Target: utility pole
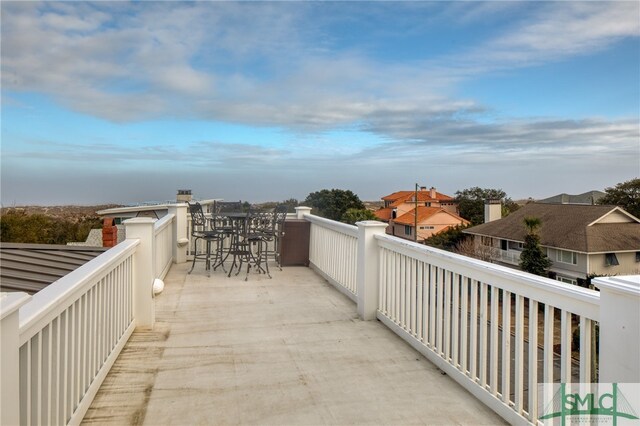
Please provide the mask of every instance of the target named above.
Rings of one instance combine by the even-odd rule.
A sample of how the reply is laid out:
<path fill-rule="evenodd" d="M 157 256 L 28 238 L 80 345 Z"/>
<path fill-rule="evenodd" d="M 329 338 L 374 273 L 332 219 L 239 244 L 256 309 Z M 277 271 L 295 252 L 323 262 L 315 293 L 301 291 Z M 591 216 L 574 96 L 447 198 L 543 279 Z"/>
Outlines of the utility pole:
<path fill-rule="evenodd" d="M 419 186 L 417 182 L 415 185 L 415 194 L 414 199 L 415 203 L 414 216 L 414 242 L 417 242 L 418 226 L 418 221 L 417 217 L 418 211 L 418 190 Z"/>

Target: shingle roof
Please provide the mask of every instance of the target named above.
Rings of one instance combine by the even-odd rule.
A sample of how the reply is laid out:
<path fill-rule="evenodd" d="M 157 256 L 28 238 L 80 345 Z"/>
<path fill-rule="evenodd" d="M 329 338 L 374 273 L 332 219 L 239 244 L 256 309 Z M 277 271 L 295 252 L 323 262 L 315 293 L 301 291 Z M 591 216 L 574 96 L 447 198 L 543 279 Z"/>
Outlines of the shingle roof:
<path fill-rule="evenodd" d="M 0 290 L 5 291 L 24 291 L 33 294 L 106 251 L 108 248 L 96 247 L 32 244 L 0 243 Z"/>
<path fill-rule="evenodd" d="M 594 204 L 601 198 L 607 194 L 601 191 L 594 190 L 579 194 L 575 195 L 563 193 L 547 198 L 537 201 L 539 203 L 547 203 L 570 204 L 582 204 L 589 205 Z"/>
<path fill-rule="evenodd" d="M 628 223 L 598 223 L 587 226 L 615 210 L 622 210 L 614 206 L 530 203 L 502 219 L 472 227 L 462 231 L 471 234 L 482 235 L 516 241 L 524 241 L 526 230 L 524 224 L 524 217 L 535 217 L 540 219 L 542 223 L 539 232 L 542 245 L 587 253 L 620 251 L 627 250 L 640 250 L 640 223 L 636 221 Z"/>
<path fill-rule="evenodd" d="M 455 218 L 460 220 L 463 223 L 468 223 L 469 222 L 459 216 L 440 207 L 432 207 L 418 206 L 418 215 L 417 219 L 419 224 L 426 220 L 438 213 L 442 212 Z M 394 220 L 394 223 L 402 224 L 411 225 L 415 224 L 415 214 L 414 216 L 415 209 L 414 209 L 400 216 Z"/>

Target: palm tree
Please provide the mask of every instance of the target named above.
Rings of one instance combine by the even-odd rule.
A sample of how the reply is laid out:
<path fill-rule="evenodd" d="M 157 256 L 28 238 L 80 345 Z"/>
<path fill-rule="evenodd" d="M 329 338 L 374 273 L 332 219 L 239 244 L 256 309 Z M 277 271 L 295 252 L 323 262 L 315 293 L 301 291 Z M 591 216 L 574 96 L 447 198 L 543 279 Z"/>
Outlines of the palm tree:
<path fill-rule="evenodd" d="M 536 217 L 524 217 L 524 224 L 528 232 L 525 238 L 524 246 L 520 258 L 520 266 L 522 270 L 540 276 L 548 276 L 548 271 L 552 263 L 540 246 L 540 238 L 537 233 L 538 229 L 542 226 L 542 221 Z"/>

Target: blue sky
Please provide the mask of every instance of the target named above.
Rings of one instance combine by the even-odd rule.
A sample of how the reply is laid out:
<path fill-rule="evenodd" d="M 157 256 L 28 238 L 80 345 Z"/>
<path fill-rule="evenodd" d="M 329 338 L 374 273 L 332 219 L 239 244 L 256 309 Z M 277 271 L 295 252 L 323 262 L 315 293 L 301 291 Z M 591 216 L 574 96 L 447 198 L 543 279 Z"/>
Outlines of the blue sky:
<path fill-rule="evenodd" d="M 634 2 L 341 2 L 1 2 L 2 19 L 1 201 L 3 205 L 122 203 L 173 199 L 177 189 L 192 189 L 197 197 L 258 201 L 304 198 L 311 192 L 326 188 L 350 189 L 366 200 L 375 200 L 398 189 L 410 189 L 417 183 L 449 193 L 474 186 L 500 188 L 513 198 L 544 197 L 562 192 L 575 193 L 608 187 L 640 175 L 640 3 Z"/>

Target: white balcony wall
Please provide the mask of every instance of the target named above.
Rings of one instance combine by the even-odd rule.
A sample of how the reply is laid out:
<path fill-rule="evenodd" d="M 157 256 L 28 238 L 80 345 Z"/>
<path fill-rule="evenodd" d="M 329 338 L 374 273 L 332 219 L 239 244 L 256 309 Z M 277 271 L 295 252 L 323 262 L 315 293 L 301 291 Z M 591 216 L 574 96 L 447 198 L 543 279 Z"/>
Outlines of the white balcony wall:
<path fill-rule="evenodd" d="M 599 294 L 595 291 L 566 285 L 552 280 L 386 236 L 378 236 L 377 240 L 380 248 L 380 284 L 379 319 L 506 419 L 513 422 L 530 421 L 535 423 L 538 417 L 537 384 L 547 382 L 593 382 L 592 331 L 595 322 L 599 320 Z M 573 361 L 572 338 L 576 324 L 580 325 L 580 343 L 579 360 Z"/>
<path fill-rule="evenodd" d="M 175 217 L 173 214 L 169 214 L 154 223 L 154 229 L 155 273 L 156 278 L 162 279 L 166 276 L 173 261 L 173 248 L 176 244 L 173 243 L 173 233 L 172 224 Z"/>
<path fill-rule="evenodd" d="M 83 417 L 104 378 L 135 327 L 133 302 L 133 257 L 139 242 L 135 240 L 127 240 L 91 261 L 37 293 L 20 311 L 20 359 L 19 363 L 20 379 L 20 424 L 54 424 L 79 423 Z"/>
<path fill-rule="evenodd" d="M 2 294 L 2 370 L 3 378 L 0 411 L 9 424 L 79 424 L 108 372 L 135 328 L 153 326 L 153 311 L 152 286 L 155 278 L 161 278 L 168 270 L 173 261 L 180 234 L 175 231 L 176 214 L 169 214 L 158 220 L 147 218 L 137 218 L 126 221 L 127 239 L 34 295 L 30 300 L 24 299 L 18 312 L 15 303 L 9 304 L 11 297 Z M 8 371 L 17 371 L 17 383 L 9 376 Z M 177 209 L 178 215 L 186 216 L 185 209 Z M 186 223 L 186 217 L 180 217 L 178 223 Z M 11 336 L 17 336 L 14 342 Z"/>
<path fill-rule="evenodd" d="M 596 326 L 601 322 L 602 303 L 608 303 L 607 316 L 603 321 L 608 326 L 599 331 L 639 329 L 640 289 L 625 290 L 630 307 L 625 310 L 617 310 L 613 303 L 602 300 L 599 292 L 532 275 L 524 272 L 436 249 L 377 232 L 368 242 L 359 241 L 356 254 L 350 260 L 358 259 L 358 268 L 371 269 L 372 263 L 379 273 L 377 277 L 359 278 L 358 288 L 377 291 L 377 318 L 510 423 L 538 423 L 538 397 L 550 402 L 550 395 L 538 393 L 538 385 L 545 383 L 598 383 L 598 353 L 596 349 Z M 343 265 L 344 253 L 339 250 L 346 237 L 357 238 L 355 231 L 341 224 L 307 214 L 303 217 L 312 223 L 311 255 L 313 267 L 335 284 L 336 271 L 343 272 L 351 267 Z M 599 360 L 600 369 L 620 381 L 619 369 L 631 378 L 639 375 L 640 367 L 612 350 Z M 610 345 L 640 347 L 640 337 L 617 331 L 609 333 Z M 368 320 L 360 304 L 368 302 L 359 296 L 351 298 L 357 301 L 361 317 Z M 640 288 L 640 277 L 624 283 L 633 282 Z M 369 251 L 371 245 L 375 245 L 374 254 Z"/>
<path fill-rule="evenodd" d="M 358 227 L 311 215 L 304 215 L 305 219 L 311 222 L 309 256 L 310 266 L 341 291 L 356 302 L 357 294 L 356 274 L 358 243 Z"/>

